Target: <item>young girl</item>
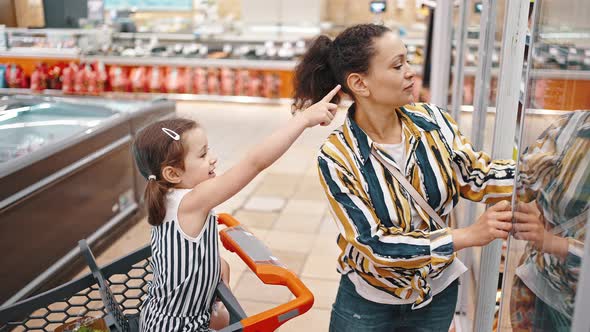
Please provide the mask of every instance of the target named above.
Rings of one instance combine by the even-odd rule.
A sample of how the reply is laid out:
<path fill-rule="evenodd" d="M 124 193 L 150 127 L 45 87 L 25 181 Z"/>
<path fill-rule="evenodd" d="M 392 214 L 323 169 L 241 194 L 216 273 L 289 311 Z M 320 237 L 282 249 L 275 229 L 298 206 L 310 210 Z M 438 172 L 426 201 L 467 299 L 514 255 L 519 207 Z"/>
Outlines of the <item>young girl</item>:
<path fill-rule="evenodd" d="M 227 283 L 228 268 L 223 271 L 218 247 L 216 215 L 211 210 L 241 190 L 258 174 L 273 163 L 286 151 L 305 129 L 319 124 L 326 125 L 332 121 L 337 105 L 330 103 L 341 87 L 337 86 L 322 99 L 302 112 L 298 112 L 287 124 L 280 128 L 250 152 L 236 165 L 224 174 L 216 177 L 216 157 L 210 152 L 205 132 L 196 122 L 186 119 L 178 119 L 159 121 L 145 128 L 138 134 L 133 147 L 136 163 L 142 175 L 149 180 L 145 193 L 145 199 L 148 210 L 148 222 L 153 226 L 151 235 L 153 280 L 149 284 L 148 295 L 142 306 L 140 325 L 141 331 L 208 331 L 225 327 L 229 321 L 226 309 L 218 310 L 218 314 L 211 317 L 215 289 L 221 278 Z"/>

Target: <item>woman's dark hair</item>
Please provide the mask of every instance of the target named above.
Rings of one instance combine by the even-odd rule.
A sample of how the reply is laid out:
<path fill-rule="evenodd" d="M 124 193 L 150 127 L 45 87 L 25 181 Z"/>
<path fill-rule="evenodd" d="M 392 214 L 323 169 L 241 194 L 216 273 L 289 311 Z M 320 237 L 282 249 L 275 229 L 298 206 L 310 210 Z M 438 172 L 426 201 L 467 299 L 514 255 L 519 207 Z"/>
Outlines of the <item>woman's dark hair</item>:
<path fill-rule="evenodd" d="M 338 84 L 342 86 L 342 91 L 352 96 L 349 88 L 346 84 L 346 78 L 351 73 L 367 73 L 370 61 L 375 54 L 374 40 L 392 30 L 384 26 L 373 24 L 361 24 L 347 28 L 332 41 L 329 37 L 322 35 L 315 39 L 296 68 L 294 79 L 294 107 L 298 109 L 304 108 L 309 103 L 316 103 Z M 334 103 L 339 103 L 339 95 L 333 98 Z"/>
<path fill-rule="evenodd" d="M 133 153 L 136 164 L 142 176 L 148 180 L 144 195 L 144 199 L 148 210 L 148 222 L 152 225 L 161 225 L 166 214 L 165 197 L 168 190 L 174 186 L 163 178 L 161 171 L 164 167 L 169 166 L 184 169 L 184 159 L 186 155 L 187 148 L 183 142 L 183 134 L 192 129 L 200 127 L 195 121 L 182 118 L 175 119 L 163 120 L 149 125 L 140 131 L 137 135 L 133 144 Z M 167 133 L 161 128 L 166 128 L 174 132 L 180 136 L 180 140 L 175 140 Z M 153 175 L 155 179 L 148 179 Z"/>

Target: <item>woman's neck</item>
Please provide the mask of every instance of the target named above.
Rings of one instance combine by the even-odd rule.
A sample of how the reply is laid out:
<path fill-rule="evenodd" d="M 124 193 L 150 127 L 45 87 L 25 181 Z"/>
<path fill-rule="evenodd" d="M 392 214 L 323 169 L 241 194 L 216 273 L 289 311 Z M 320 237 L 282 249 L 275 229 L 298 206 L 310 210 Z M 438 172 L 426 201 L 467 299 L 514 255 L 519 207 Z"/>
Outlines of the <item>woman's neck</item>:
<path fill-rule="evenodd" d="M 402 142 L 402 127 L 401 122 L 393 106 L 378 105 L 367 101 L 358 101 L 356 104 L 356 111 L 354 117 L 355 122 L 366 132 L 372 140 L 378 143 L 395 144 Z"/>

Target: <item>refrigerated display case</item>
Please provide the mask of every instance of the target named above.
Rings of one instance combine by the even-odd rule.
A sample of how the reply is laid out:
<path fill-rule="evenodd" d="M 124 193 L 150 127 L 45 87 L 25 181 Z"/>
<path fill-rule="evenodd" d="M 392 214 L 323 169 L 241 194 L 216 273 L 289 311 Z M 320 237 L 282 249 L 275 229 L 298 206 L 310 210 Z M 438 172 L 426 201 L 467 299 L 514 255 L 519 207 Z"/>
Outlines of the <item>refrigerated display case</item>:
<path fill-rule="evenodd" d="M 536 0 L 529 49 L 534 50 L 529 58 L 531 67 L 525 82 L 524 107 L 519 116 L 520 134 L 518 138 L 518 172 L 513 200 L 514 228 L 507 244 L 498 326 L 498 331 L 589 331 L 590 321 L 587 317 L 589 269 L 586 255 L 590 242 L 586 232 L 590 215 L 590 108 L 575 109 L 588 104 L 587 91 L 581 96 L 576 77 L 567 77 L 572 69 L 581 67 L 576 50 L 590 47 L 590 24 L 586 17 L 590 9 L 590 3 L 582 0 L 569 1 L 567 6 L 549 1 Z M 550 71 L 562 80 L 553 80 L 552 86 L 547 86 L 547 80 L 536 73 Z M 560 58 L 559 65 L 547 60 L 545 56 L 550 53 Z M 561 54 L 563 49 L 571 49 L 571 54 Z M 534 110 L 541 107 L 560 111 Z M 547 38 L 558 35 L 562 38 Z"/>
<path fill-rule="evenodd" d="M 0 249 L 4 254 L 0 259 L 0 302 L 13 301 L 38 289 L 50 278 L 65 272 L 77 253 L 74 249 L 79 238 L 90 238 L 92 242 L 104 239 L 115 226 L 119 226 L 137 214 L 140 200 L 139 194 L 146 182 L 139 177 L 132 160 L 131 147 L 133 136 L 146 123 L 174 113 L 174 103 L 163 101 L 133 103 L 94 99 L 45 98 L 25 96 L 3 98 L 0 102 L 0 235 Z"/>

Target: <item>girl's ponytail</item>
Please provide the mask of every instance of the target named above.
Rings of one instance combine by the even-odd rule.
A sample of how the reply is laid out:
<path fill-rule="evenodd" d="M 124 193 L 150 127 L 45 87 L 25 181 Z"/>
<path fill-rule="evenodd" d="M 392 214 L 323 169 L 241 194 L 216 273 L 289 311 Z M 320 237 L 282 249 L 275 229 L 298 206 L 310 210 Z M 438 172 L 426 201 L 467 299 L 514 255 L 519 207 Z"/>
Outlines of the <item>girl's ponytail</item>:
<path fill-rule="evenodd" d="M 167 187 L 157 182 L 156 180 L 150 179 L 147 183 L 144 194 L 144 199 L 148 212 L 148 223 L 154 226 L 160 225 L 164 219 L 166 211 L 165 198 L 166 193 L 168 189 Z"/>
<path fill-rule="evenodd" d="M 179 118 L 174 119 L 162 120 L 149 125 L 144 128 L 138 133 L 133 145 L 132 150 L 137 167 L 143 177 L 147 180 L 147 184 L 144 194 L 144 202 L 148 211 L 148 223 L 155 226 L 161 225 L 166 214 L 166 195 L 175 185 L 166 181 L 161 175 L 163 167 L 169 166 L 184 170 L 184 160 L 187 151 L 184 140 L 184 133 L 199 126 L 194 120 Z M 180 136 L 179 141 L 169 135 L 170 130 Z"/>
<path fill-rule="evenodd" d="M 333 45 L 333 41 L 328 37 L 324 35 L 320 35 L 312 43 L 295 70 L 294 81 L 294 101 L 293 106 L 297 109 L 301 109 L 319 101 L 338 84 L 337 80 L 330 65 L 330 58 Z M 334 104 L 340 100 L 338 94 L 333 100 Z"/>

